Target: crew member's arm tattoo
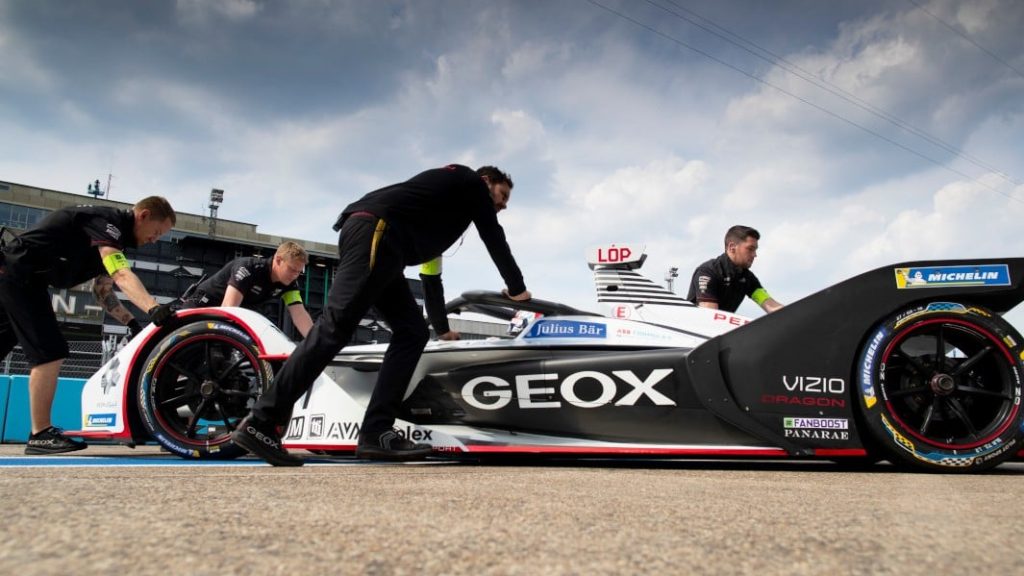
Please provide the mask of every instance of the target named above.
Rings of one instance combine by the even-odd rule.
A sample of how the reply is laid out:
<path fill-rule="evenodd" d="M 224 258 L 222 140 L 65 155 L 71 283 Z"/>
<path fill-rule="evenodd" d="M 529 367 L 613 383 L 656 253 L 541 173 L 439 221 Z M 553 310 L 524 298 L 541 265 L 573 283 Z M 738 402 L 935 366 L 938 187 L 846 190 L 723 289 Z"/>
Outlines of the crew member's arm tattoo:
<path fill-rule="evenodd" d="M 92 290 L 97 302 L 104 310 L 121 323 L 126 325 L 133 319 L 133 315 L 120 301 L 114 292 L 114 281 L 108 276 L 102 275 L 95 278 Z"/>

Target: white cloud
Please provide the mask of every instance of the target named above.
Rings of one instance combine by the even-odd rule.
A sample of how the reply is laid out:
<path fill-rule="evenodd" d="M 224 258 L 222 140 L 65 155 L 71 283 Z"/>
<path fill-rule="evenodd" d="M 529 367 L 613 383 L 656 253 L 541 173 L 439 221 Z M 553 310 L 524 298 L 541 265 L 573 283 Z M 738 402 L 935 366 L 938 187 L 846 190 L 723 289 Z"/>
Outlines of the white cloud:
<path fill-rule="evenodd" d="M 128 112 L 140 111 L 145 114 L 163 115 L 168 122 L 168 127 L 176 127 L 185 124 L 195 126 L 200 138 L 204 138 L 206 133 L 217 133 L 229 136 L 237 127 L 234 120 L 244 120 L 238 117 L 233 104 L 219 92 L 213 91 L 198 83 L 188 83 L 149 76 L 137 76 L 123 79 L 113 89 L 113 101 Z"/>
<path fill-rule="evenodd" d="M 975 182 L 952 181 L 923 196 L 916 206 L 894 210 L 885 200 L 892 192 L 884 190 L 868 192 L 855 197 L 828 201 L 812 212 L 803 211 L 775 226 L 762 230 L 762 246 L 756 266 L 761 279 L 772 278 L 777 290 L 791 298 L 803 296 L 834 282 L 880 266 L 912 260 L 1010 256 L 1024 251 L 1024 239 L 998 231 L 1010 229 L 1012 222 L 1024 217 L 1024 204 L 998 195 Z"/>
<path fill-rule="evenodd" d="M 218 0 L 214 2 L 207 2 L 203 0 L 176 0 L 175 8 L 180 20 L 187 25 L 207 25 L 212 24 L 219 20 L 224 20 L 230 22 L 236 22 L 250 19 L 256 15 L 261 7 L 253 0 Z"/>
<path fill-rule="evenodd" d="M 453 89 L 453 71 L 448 55 L 440 55 L 435 62 L 435 73 L 433 78 L 429 79 L 425 82 L 425 86 L 429 94 L 436 100 L 440 100 L 449 96 Z"/>
<path fill-rule="evenodd" d="M 529 42 L 518 47 L 506 58 L 502 68 L 502 73 L 509 82 L 521 82 L 532 83 L 541 74 L 546 74 L 551 68 L 560 68 L 570 61 L 571 55 L 571 48 L 564 44 Z"/>
<path fill-rule="evenodd" d="M 978 257 L 988 254 L 997 254 L 1005 250 L 1018 254 L 1024 247 L 1024 240 L 1017 235 L 1007 237 L 997 232 L 1005 225 L 1024 217 L 1024 202 L 1015 201 L 999 196 L 975 182 L 951 182 L 935 192 L 930 210 L 909 210 L 898 213 L 883 234 L 892 242 L 893 256 L 900 254 L 923 258 Z M 1024 192 L 1024 187 L 1018 187 L 1017 193 Z M 995 180 L 991 177 L 986 179 L 986 184 Z"/>
<path fill-rule="evenodd" d="M 929 11 L 942 17 L 946 22 L 950 21 L 943 16 L 944 8 L 952 8 L 955 15 L 955 21 L 960 23 L 968 35 L 984 37 L 984 33 L 990 26 L 993 20 L 999 20 L 1000 6 L 999 0 L 980 0 L 973 2 L 955 2 L 951 4 L 943 2 L 933 2 L 929 7 Z"/>
<path fill-rule="evenodd" d="M 586 190 L 578 191 L 572 198 L 571 206 L 577 206 L 590 222 L 629 227 L 643 223 L 654 226 L 674 222 L 684 211 L 688 201 L 699 193 L 709 174 L 707 165 L 700 161 L 688 161 L 675 157 L 653 161 L 643 166 L 632 166 L 618 169 L 604 180 Z"/>
<path fill-rule="evenodd" d="M 880 17 L 843 25 L 839 36 L 825 49 L 785 57 L 791 64 L 773 68 L 763 77 L 766 83 L 755 92 L 732 102 L 727 113 L 727 120 L 733 125 L 752 126 L 769 131 L 781 128 L 797 132 L 826 132 L 842 121 L 815 108 L 812 104 L 856 121 L 874 125 L 878 120 L 863 109 L 885 110 L 901 100 L 908 93 L 918 94 L 907 81 L 920 76 L 923 68 L 932 69 L 919 45 L 919 39 L 903 35 L 899 22 Z"/>
<path fill-rule="evenodd" d="M 543 144 L 545 137 L 544 127 L 540 122 L 522 110 L 516 110 L 498 109 L 491 116 L 491 122 L 499 128 L 495 136 L 500 144 L 501 154 L 503 156 L 534 146 L 539 146 Z"/>
<path fill-rule="evenodd" d="M 728 211 L 765 209 L 781 203 L 797 202 L 812 195 L 808 192 L 815 190 L 818 185 L 812 171 L 803 166 L 792 166 L 782 160 L 753 168 L 739 179 L 732 191 L 725 196 L 722 203 L 722 208 Z"/>

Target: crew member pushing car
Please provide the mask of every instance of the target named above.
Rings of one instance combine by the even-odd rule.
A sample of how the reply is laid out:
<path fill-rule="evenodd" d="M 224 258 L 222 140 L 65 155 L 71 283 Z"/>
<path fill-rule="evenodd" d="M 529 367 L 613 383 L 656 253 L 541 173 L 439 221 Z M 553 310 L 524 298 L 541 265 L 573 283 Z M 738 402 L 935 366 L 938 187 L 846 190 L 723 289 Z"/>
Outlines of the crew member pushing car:
<path fill-rule="evenodd" d="M 58 209 L 9 243 L 0 254 L 0 360 L 20 343 L 30 365 L 29 390 L 31 433 L 25 449 L 25 454 L 52 454 L 84 449 L 85 443 L 67 438 L 51 421 L 51 411 L 62 361 L 70 353 L 51 305 L 48 287 L 69 288 L 94 278 L 93 291 L 101 307 L 134 332 L 140 331 L 138 323 L 113 292 L 115 282 L 133 304 L 146 311 L 154 323 L 159 325 L 172 314 L 169 306 L 158 304 L 131 269 L 123 250 L 156 241 L 170 230 L 176 221 L 176 215 L 166 199 L 154 196 L 142 200 L 129 210 L 97 206 L 81 206 Z"/>
<path fill-rule="evenodd" d="M 393 331 L 361 427 L 355 455 L 362 458 L 402 460 L 425 458 L 432 447 L 404 439 L 392 429 L 401 401 L 430 334 L 402 271 L 406 266 L 422 264 L 438 257 L 461 236 L 472 222 L 507 285 L 506 293 L 512 300 L 523 301 L 531 298 L 496 215 L 506 207 L 513 184 L 509 176 L 491 165 L 475 170 L 457 164 L 422 172 L 409 180 L 370 193 L 345 208 L 333 228 L 339 231 L 339 264 L 325 310 L 304 341 L 300 343 L 282 367 L 270 389 L 255 404 L 251 412 L 231 435 L 235 443 L 276 466 L 301 465 L 303 461 L 283 449 L 276 427 L 287 425 L 294 403 L 305 393 L 339 350 L 349 342 L 360 320 L 373 305 Z"/>
<path fill-rule="evenodd" d="M 273 298 L 280 297 L 288 308 L 292 321 L 304 338 L 312 327 L 312 320 L 303 303 L 296 280 L 302 273 L 308 261 L 308 254 L 302 246 L 293 241 L 286 241 L 278 247 L 273 257 L 242 257 L 232 260 L 213 275 L 199 283 L 192 294 L 184 299 L 185 308 L 212 306 L 237 306 L 253 309 L 260 304 Z"/>
<path fill-rule="evenodd" d="M 693 274 L 687 299 L 699 306 L 735 312 L 745 297 L 749 297 L 767 312 L 772 312 L 784 307 L 767 293 L 750 269 L 756 257 L 760 235 L 757 230 L 746 226 L 736 225 L 728 230 L 724 238 L 725 252 L 716 258 L 707 261 L 697 267 Z"/>
<path fill-rule="evenodd" d="M 450 328 L 445 307 L 445 301 L 443 283 L 441 276 L 443 257 L 439 256 L 434 259 L 421 265 L 420 272 L 421 285 L 424 293 L 424 305 L 430 325 L 434 328 L 439 340 L 452 341 L 461 339 L 461 334 L 457 331 Z"/>

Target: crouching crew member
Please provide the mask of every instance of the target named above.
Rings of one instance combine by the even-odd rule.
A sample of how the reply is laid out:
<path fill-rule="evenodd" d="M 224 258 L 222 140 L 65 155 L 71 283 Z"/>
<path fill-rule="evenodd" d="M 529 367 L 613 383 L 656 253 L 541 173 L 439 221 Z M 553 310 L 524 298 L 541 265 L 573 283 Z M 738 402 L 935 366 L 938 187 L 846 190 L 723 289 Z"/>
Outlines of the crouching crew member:
<path fill-rule="evenodd" d="M 314 324 L 302 301 L 297 281 L 308 263 L 308 254 L 302 246 L 292 241 L 286 241 L 278 247 L 273 257 L 243 257 L 232 260 L 212 276 L 199 283 L 194 292 L 185 297 L 184 308 L 212 306 L 233 306 L 255 309 L 259 304 L 280 296 L 287 307 L 293 323 L 304 338 Z"/>

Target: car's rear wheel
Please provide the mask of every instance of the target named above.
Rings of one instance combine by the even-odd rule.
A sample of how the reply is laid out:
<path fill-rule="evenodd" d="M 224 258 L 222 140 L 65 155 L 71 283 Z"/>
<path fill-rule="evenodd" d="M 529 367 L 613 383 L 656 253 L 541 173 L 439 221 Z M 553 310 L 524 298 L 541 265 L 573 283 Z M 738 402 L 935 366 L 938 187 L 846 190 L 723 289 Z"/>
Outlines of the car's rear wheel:
<path fill-rule="evenodd" d="M 246 452 L 230 442 L 230 434 L 248 412 L 256 398 L 268 387 L 272 377 L 270 365 L 259 358 L 259 351 L 250 336 L 229 323 L 215 320 L 190 323 L 173 331 L 160 342 L 147 359 L 138 390 L 138 404 L 144 425 L 153 438 L 171 452 L 186 458 L 231 459 Z"/>
<path fill-rule="evenodd" d="M 882 324 L 865 343 L 859 362 L 859 397 L 864 423 L 884 452 L 898 463 L 940 472 L 972 472 L 994 467 L 1014 455 L 1021 443 L 1023 414 L 1021 408 L 1022 387 L 1021 336 L 1003 319 L 981 308 L 945 303 L 934 303 L 897 314 Z"/>

